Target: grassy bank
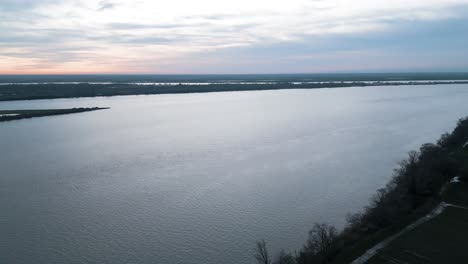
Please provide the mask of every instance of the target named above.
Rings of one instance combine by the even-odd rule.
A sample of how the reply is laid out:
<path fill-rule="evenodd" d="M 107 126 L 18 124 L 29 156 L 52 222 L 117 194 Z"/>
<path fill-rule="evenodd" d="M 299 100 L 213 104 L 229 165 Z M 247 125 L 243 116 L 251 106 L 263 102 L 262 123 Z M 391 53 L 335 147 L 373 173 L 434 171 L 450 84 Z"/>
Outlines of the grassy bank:
<path fill-rule="evenodd" d="M 94 107 L 90 108 L 81 108 L 59 109 L 53 109 L 31 110 L 0 110 L 0 122 L 7 121 L 17 120 L 21 119 L 39 117 L 56 115 L 60 115 L 85 112 L 100 110 L 107 109 L 109 108 L 105 108 Z"/>
<path fill-rule="evenodd" d="M 362 212 L 348 216 L 346 227 L 340 233 L 334 227 L 324 223 L 314 225 L 304 246 L 295 253 L 282 251 L 273 261 L 257 261 L 264 264 L 272 263 L 285 264 L 332 263 L 338 264 L 351 262 L 377 243 L 390 236 L 397 233 L 405 227 L 430 211 L 442 201 L 464 204 L 468 202 L 468 192 L 463 185 L 452 185 L 448 183 L 457 175 L 463 179 L 468 177 L 468 149 L 464 147 L 468 139 L 468 118 L 460 120 L 452 133 L 442 135 L 436 144 L 423 144 L 418 151 L 410 151 L 406 160 L 401 161 L 392 178 L 385 188 L 379 189 Z M 453 213 L 452 207 L 441 219 L 437 218 L 423 225 L 434 225 L 429 227 L 438 230 L 444 229 L 444 225 L 457 217 L 451 215 L 464 213 Z M 410 237 L 407 243 L 424 243 L 424 236 L 414 238 Z M 267 255 L 267 247 L 261 247 L 257 244 L 257 252 L 264 251 L 262 255 Z M 450 251 L 444 251 L 438 256 L 434 256 L 440 258 L 445 254 L 450 254 Z M 388 255 L 393 257 L 399 249 Z M 468 241 L 468 236 L 463 236 L 464 242 Z M 459 228 L 466 228 L 462 223 Z M 421 257 L 426 252 L 421 250 Z M 449 235 L 443 239 L 450 239 Z M 427 250 L 431 247 L 427 244 Z"/>
<path fill-rule="evenodd" d="M 468 208 L 462 208 L 468 206 L 468 183 L 464 182 L 451 182 L 442 195 L 442 200 L 449 204 L 441 214 L 393 241 L 367 262 L 371 264 L 389 263 L 468 263 L 468 254 L 466 251 L 466 243 L 468 239 Z"/>

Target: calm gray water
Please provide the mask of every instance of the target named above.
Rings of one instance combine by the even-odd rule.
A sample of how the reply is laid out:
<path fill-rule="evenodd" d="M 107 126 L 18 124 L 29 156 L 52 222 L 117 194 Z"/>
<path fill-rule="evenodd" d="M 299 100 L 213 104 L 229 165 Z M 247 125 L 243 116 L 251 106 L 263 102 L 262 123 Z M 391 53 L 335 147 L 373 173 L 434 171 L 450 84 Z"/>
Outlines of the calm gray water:
<path fill-rule="evenodd" d="M 305 90 L 264 91 L 47 100 L 8 102 L 0 102 L 0 109 L 77 107 L 82 106 L 110 106 L 110 110 L 0 123 L 0 263 L 50 264 L 55 263 L 99 263 L 236 264 L 253 262 L 253 249 L 256 240 L 265 238 L 273 251 L 298 248 L 305 241 L 308 229 L 317 221 L 326 221 L 342 228 L 346 213 L 360 211 L 377 188 L 384 186 L 391 176 L 392 168 L 407 152 L 426 142 L 434 142 L 441 133 L 452 130 L 459 118 L 468 115 L 468 85 L 438 85 Z"/>

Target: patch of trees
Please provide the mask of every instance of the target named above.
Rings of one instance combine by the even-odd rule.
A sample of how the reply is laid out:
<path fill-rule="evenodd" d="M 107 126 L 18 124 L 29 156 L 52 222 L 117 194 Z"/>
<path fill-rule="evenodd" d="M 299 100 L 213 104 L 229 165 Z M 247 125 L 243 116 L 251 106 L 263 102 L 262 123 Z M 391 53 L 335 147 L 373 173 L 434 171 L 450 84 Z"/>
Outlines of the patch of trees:
<path fill-rule="evenodd" d="M 400 162 L 398 167 L 394 171 L 392 179 L 384 188 L 377 190 L 376 194 L 371 198 L 368 206 L 364 208 L 363 212 L 349 215 L 347 219 L 347 225 L 340 233 L 334 227 L 324 223 L 315 224 L 309 233 L 309 237 L 303 247 L 293 254 L 282 251 L 273 260 L 269 257 L 257 262 L 264 264 L 304 264 L 333 263 L 342 252 L 349 252 L 358 243 L 379 231 L 396 226 L 413 213 L 430 202 L 439 199 L 441 188 L 454 176 L 468 177 L 468 149 L 463 147 L 468 140 L 468 117 L 460 120 L 452 133 L 442 135 L 436 144 L 423 144 L 418 151 L 410 151 L 406 159 Z M 262 241 L 262 252 L 268 254 L 266 243 Z M 261 249 L 257 246 L 257 252 Z"/>
<path fill-rule="evenodd" d="M 94 107 L 88 108 L 78 107 L 80 108 L 60 109 L 54 109 L 32 110 L 0 110 L 0 122 L 5 121 L 9 121 L 21 119 L 39 117 L 55 115 L 59 115 L 77 113 L 93 111 L 106 109 L 108 108 L 104 108 Z"/>

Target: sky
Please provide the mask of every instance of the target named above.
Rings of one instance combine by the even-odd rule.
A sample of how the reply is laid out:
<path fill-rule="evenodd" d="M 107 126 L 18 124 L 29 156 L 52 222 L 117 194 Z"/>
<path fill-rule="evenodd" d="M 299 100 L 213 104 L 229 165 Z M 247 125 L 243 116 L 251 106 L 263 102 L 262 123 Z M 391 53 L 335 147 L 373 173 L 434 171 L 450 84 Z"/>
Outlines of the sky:
<path fill-rule="evenodd" d="M 124 0 L 0 0 L 0 74 L 78 74 L 137 73 L 162 74 L 294 73 L 468 71 L 468 0 L 286 0 Z"/>

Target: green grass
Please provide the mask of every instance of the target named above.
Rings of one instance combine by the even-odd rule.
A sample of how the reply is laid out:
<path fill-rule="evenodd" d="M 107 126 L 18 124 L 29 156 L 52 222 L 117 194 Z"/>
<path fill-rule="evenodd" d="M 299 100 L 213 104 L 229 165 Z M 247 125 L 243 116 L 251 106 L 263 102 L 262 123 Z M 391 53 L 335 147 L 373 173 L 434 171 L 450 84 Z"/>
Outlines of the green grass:
<path fill-rule="evenodd" d="M 411 214 L 406 217 L 399 223 L 371 234 L 364 238 L 360 240 L 353 246 L 346 249 L 336 256 L 332 262 L 334 264 L 347 264 L 364 254 L 367 250 L 388 237 L 397 233 L 410 224 L 414 222 L 428 213 L 437 205 L 440 201 L 432 199 L 426 203 Z"/>
<path fill-rule="evenodd" d="M 371 264 L 392 263 L 407 263 L 411 264 L 424 263 L 468 263 L 468 210 L 454 207 L 447 207 L 441 214 L 393 241 L 367 263 Z M 444 202 L 461 206 L 468 206 L 468 183 L 464 182 L 449 183 L 441 197 Z"/>
<path fill-rule="evenodd" d="M 468 210 L 458 208 L 448 207 L 438 216 L 396 239 L 368 262 L 369 264 L 390 263 L 468 263 L 467 238 L 468 240 Z"/>

